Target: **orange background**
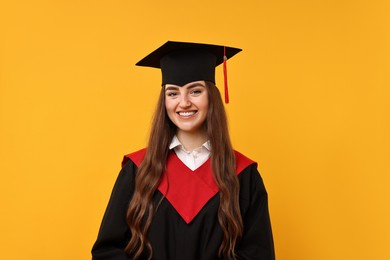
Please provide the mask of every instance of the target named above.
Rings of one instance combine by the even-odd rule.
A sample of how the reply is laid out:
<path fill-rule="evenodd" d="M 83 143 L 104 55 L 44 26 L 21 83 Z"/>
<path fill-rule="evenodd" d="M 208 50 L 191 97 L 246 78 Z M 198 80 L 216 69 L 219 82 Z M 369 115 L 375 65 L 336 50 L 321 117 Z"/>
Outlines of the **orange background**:
<path fill-rule="evenodd" d="M 90 259 L 90 249 L 95 239 L 123 155 L 145 146 L 151 116 L 158 94 L 161 76 L 159 71 L 133 66 L 139 59 L 168 40 L 203 42 L 239 47 L 245 50 L 228 62 L 231 103 L 227 106 L 233 143 L 237 149 L 257 161 L 268 190 L 277 258 L 281 260 L 337 260 L 390 259 L 390 212 L 389 207 L 390 187 L 390 115 L 389 95 L 390 49 L 390 2 L 385 0 L 362 1 L 358 0 L 319 1 L 297 0 L 257 1 L 206 0 L 190 1 L 169 0 L 165 1 L 69 1 L 17 0 L 0 2 L 0 199 L 0 243 L 1 259 L 73 260 Z M 217 68 L 217 84 L 222 85 L 222 70 Z"/>

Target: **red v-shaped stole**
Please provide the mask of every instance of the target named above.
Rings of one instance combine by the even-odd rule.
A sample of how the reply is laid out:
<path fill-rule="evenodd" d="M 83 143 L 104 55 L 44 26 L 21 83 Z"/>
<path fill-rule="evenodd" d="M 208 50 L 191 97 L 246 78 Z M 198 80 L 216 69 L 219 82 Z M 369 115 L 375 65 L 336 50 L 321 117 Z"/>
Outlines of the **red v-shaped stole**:
<path fill-rule="evenodd" d="M 158 189 L 165 197 L 175 209 L 187 224 L 191 222 L 201 210 L 209 200 L 217 194 L 219 190 L 214 180 L 212 172 L 210 159 L 194 171 L 190 169 L 178 158 L 174 152 L 171 152 L 168 157 L 167 164 L 167 171 L 168 181 L 165 173 L 161 177 Z M 235 150 L 236 162 L 236 172 L 238 176 L 244 169 L 255 162 L 246 157 Z M 138 167 L 142 161 L 146 152 L 146 148 L 125 156 L 122 166 L 129 159 L 133 161 Z"/>

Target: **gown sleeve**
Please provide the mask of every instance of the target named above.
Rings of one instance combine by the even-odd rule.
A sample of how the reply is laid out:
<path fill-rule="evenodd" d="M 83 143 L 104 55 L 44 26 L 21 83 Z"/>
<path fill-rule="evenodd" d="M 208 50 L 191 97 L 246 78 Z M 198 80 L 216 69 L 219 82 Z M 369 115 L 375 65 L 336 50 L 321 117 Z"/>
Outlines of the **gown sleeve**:
<path fill-rule="evenodd" d="M 131 258 L 125 253 L 124 249 L 130 238 L 130 232 L 126 220 L 126 215 L 128 207 L 134 188 L 134 178 L 136 167 L 133 162 L 129 160 L 120 172 L 115 184 L 107 207 L 102 221 L 97 239 L 92 248 L 92 260 L 128 260 Z"/>
<path fill-rule="evenodd" d="M 268 207 L 268 198 L 266 190 L 261 177 L 257 169 L 256 164 L 252 164 L 243 171 L 239 176 L 241 186 L 240 193 L 240 204 L 244 227 L 244 233 L 236 251 L 238 259 L 253 260 L 275 260 L 274 246 L 271 226 Z"/>

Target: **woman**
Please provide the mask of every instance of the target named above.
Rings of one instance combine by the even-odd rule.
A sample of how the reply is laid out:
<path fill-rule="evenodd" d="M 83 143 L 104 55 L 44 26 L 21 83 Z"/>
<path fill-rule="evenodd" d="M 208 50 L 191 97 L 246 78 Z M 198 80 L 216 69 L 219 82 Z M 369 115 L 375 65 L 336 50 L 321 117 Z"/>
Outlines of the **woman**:
<path fill-rule="evenodd" d="M 162 68 L 162 86 L 152 126 L 147 148 L 125 156 L 120 174 L 117 180 L 102 222 L 97 240 L 92 249 L 93 260 L 110 259 L 114 260 L 135 259 L 178 260 L 237 259 L 275 259 L 272 234 L 268 210 L 267 194 L 255 163 L 243 155 L 233 150 L 229 136 L 226 115 L 219 91 L 215 85 L 215 67 L 242 50 L 206 44 L 175 42 L 168 42 L 141 60 L 136 65 Z"/>

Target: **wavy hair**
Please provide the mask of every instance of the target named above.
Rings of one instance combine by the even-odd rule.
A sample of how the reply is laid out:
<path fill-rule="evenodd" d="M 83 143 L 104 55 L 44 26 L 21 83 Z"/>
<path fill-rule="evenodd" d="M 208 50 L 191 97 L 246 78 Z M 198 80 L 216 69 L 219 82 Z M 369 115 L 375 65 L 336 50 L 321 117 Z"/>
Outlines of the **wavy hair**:
<path fill-rule="evenodd" d="M 218 221 L 223 233 L 223 238 L 217 255 L 226 257 L 229 259 L 235 259 L 235 248 L 243 234 L 243 224 L 239 206 L 239 183 L 236 173 L 236 165 L 234 151 L 230 140 L 226 114 L 219 90 L 213 83 L 206 81 L 206 85 L 209 103 L 205 127 L 212 148 L 210 157 L 213 174 L 214 179 L 219 189 L 220 202 L 218 212 Z M 154 116 L 152 122 L 147 151 L 143 160 L 138 169 L 135 179 L 135 190 L 130 202 L 127 214 L 127 222 L 129 226 L 131 234 L 131 238 L 125 249 L 126 253 L 136 259 L 139 258 L 146 252 L 151 260 L 153 250 L 150 243 L 147 238 L 147 234 L 152 220 L 155 209 L 152 201 L 153 195 L 158 186 L 161 176 L 166 169 L 166 162 L 169 152 L 169 145 L 176 132 L 176 126 L 172 123 L 168 117 L 165 106 L 165 88 L 162 87 Z"/>

